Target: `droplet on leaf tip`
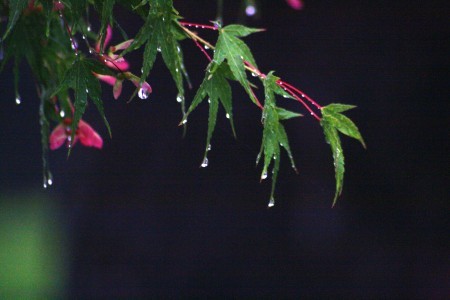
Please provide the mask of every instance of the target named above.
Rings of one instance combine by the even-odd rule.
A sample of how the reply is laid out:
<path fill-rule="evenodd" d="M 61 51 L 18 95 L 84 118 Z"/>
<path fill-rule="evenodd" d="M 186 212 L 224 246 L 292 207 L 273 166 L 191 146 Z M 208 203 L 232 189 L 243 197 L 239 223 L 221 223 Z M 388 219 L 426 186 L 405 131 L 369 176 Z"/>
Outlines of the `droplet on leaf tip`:
<path fill-rule="evenodd" d="M 230 114 L 228 113 L 226 113 L 226 118 L 229 119 L 230 119 Z"/>
<path fill-rule="evenodd" d="M 211 151 L 211 145 L 210 143 L 207 147 L 207 151 Z"/>
<path fill-rule="evenodd" d="M 177 102 L 181 103 L 182 101 L 183 103 L 184 97 L 185 96 L 183 96 L 181 94 L 177 95 L 177 99 L 176 97 Z"/>
<path fill-rule="evenodd" d="M 138 96 L 140 99 L 144 99 L 143 100 L 148 98 L 149 94 L 148 90 L 145 89 L 141 87 L 138 92 Z"/>
<path fill-rule="evenodd" d="M 269 201 L 268 206 L 270 208 L 274 206 L 275 204 L 275 200 L 272 196 Z"/>
<path fill-rule="evenodd" d="M 18 105 L 22 104 L 21 103 L 21 96 L 19 95 L 17 95 L 15 99 L 15 103 Z"/>
<path fill-rule="evenodd" d="M 261 176 L 261 180 L 265 180 L 268 176 L 267 172 L 264 172 Z"/>
<path fill-rule="evenodd" d="M 205 157 L 202 162 L 201 167 L 203 168 L 207 167 L 209 162 L 207 157 Z"/>

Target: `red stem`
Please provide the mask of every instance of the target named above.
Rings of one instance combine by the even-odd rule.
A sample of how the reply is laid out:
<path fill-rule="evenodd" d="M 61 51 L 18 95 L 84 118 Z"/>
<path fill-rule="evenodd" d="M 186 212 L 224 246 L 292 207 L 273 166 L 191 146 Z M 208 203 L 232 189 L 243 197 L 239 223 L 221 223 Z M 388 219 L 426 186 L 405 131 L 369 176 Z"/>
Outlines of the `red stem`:
<path fill-rule="evenodd" d="M 200 48 L 200 49 L 209 61 L 211 61 L 212 60 L 210 56 L 198 41 L 194 39 L 192 39 L 195 43 L 198 48 Z"/>

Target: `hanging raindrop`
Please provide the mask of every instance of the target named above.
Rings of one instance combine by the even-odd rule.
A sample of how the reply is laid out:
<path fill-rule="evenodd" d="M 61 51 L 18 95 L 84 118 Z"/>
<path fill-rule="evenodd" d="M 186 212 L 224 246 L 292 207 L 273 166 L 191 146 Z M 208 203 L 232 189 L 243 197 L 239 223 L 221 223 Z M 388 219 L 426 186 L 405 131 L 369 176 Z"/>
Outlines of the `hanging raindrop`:
<path fill-rule="evenodd" d="M 157 48 L 158 53 L 159 52 L 161 52 L 161 47 L 159 45 Z"/>
<path fill-rule="evenodd" d="M 147 99 L 149 95 L 149 94 L 148 90 L 141 87 L 138 92 L 138 97 L 141 99 Z"/>
<path fill-rule="evenodd" d="M 18 105 L 20 105 L 22 100 L 21 101 L 21 96 L 19 95 L 17 95 L 15 99 L 15 103 Z"/>
<path fill-rule="evenodd" d="M 89 24 L 88 23 L 87 30 L 89 33 L 92 29 L 91 30 L 91 25 Z"/>
<path fill-rule="evenodd" d="M 87 87 L 86 89 L 86 93 L 89 93 L 89 91 Z"/>
<path fill-rule="evenodd" d="M 178 103 L 179 102 L 180 103 L 184 101 L 184 96 L 180 94 L 178 94 L 176 99 Z"/>
<path fill-rule="evenodd" d="M 268 176 L 267 172 L 265 171 L 261 176 L 261 180 L 265 180 Z"/>
<path fill-rule="evenodd" d="M 229 119 L 230 119 L 230 114 L 228 113 L 226 113 L 226 118 Z"/>
<path fill-rule="evenodd" d="M 207 151 L 211 151 L 211 145 L 210 143 L 207 147 Z"/>
<path fill-rule="evenodd" d="M 65 117 L 65 113 L 62 109 L 60 112 L 60 117 L 63 118 Z"/>
<path fill-rule="evenodd" d="M 207 45 L 204 45 L 204 49 L 208 50 L 209 49 L 211 48 Z"/>
<path fill-rule="evenodd" d="M 202 168 L 207 167 L 209 162 L 207 157 L 205 157 L 201 165 Z"/>
<path fill-rule="evenodd" d="M 209 97 L 208 99 L 208 103 L 210 104 L 211 103 L 211 99 Z"/>
<path fill-rule="evenodd" d="M 269 208 L 274 206 L 275 204 L 275 200 L 272 196 L 269 201 L 268 206 Z"/>
<path fill-rule="evenodd" d="M 186 124 L 187 123 L 187 119 L 184 119 L 182 122 L 182 124 Z"/>

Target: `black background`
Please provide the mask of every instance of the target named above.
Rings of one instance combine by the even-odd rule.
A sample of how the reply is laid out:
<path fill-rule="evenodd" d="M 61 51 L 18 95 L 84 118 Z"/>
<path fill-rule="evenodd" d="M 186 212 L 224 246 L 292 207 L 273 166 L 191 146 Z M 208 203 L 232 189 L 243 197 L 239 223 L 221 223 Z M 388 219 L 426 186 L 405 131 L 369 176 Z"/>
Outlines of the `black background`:
<path fill-rule="evenodd" d="M 349 115 L 358 125 L 368 145 L 366 151 L 354 140 L 344 139 L 346 168 L 344 191 L 335 208 L 330 208 L 334 192 L 334 178 L 331 153 L 318 123 L 310 116 L 285 122 L 291 145 L 300 173 L 296 176 L 284 155 L 276 193 L 276 207 L 267 209 L 271 181 L 259 183 L 260 168 L 254 166 L 261 139 L 260 112 L 236 85 L 233 96 L 235 121 L 238 139 L 234 140 L 223 111 L 219 111 L 219 120 L 209 156 L 210 166 L 200 169 L 207 129 L 207 107 L 203 104 L 189 119 L 186 139 L 177 125 L 181 119 L 174 85 L 160 58 L 148 80 L 154 91 L 150 98 L 126 104 L 126 96 L 114 102 L 110 87 L 103 88 L 107 117 L 112 125 L 113 140 L 106 138 L 102 151 L 76 146 L 68 161 L 64 149 L 50 153 L 55 185 L 50 190 L 37 192 L 49 194 L 61 208 L 70 248 L 68 293 L 74 297 L 155 296 L 324 296 L 441 298 L 449 293 L 448 151 L 449 38 L 448 3 L 443 1 L 306 1 L 304 11 L 293 11 L 282 1 L 261 1 L 260 19 L 246 20 L 248 25 L 267 28 L 266 32 L 246 38 L 262 71 L 276 70 L 278 76 L 302 89 L 324 106 L 332 101 L 358 105 Z M 0 192 L 40 189 L 41 180 L 40 140 L 38 122 L 38 105 L 31 78 L 24 65 L 20 88 L 24 104 L 15 106 L 10 69 L 1 75 Z M 188 21 L 204 23 L 215 18 L 215 1 L 175 1 L 175 6 Z M 187 67 L 194 85 L 200 84 L 207 61 L 191 41 L 183 44 Z M 117 10 L 119 20 L 132 37 L 141 21 Z M 235 22 L 238 17 L 239 1 L 225 1 L 225 24 Z M 92 105 L 84 118 L 105 137 L 107 132 Z M 135 74 L 139 72 L 140 53 L 129 54 Z M 202 35 L 212 40 L 215 36 L 202 31 Z M 194 90 L 187 94 L 188 102 L 193 98 Z M 303 110 L 287 102 L 287 108 Z M 114 43 L 122 39 L 116 33 Z M 131 93 L 131 85 L 124 93 Z"/>

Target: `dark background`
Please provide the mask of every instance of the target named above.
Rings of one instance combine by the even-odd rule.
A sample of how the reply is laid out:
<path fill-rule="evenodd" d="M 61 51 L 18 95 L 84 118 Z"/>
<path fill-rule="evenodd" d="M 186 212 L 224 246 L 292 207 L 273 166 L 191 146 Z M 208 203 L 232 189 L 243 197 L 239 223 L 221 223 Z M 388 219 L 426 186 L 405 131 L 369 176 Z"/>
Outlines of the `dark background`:
<path fill-rule="evenodd" d="M 330 208 L 334 192 L 334 178 L 331 153 L 318 123 L 311 117 L 287 121 L 286 127 L 300 174 L 293 173 L 284 155 L 276 193 L 276 207 L 267 210 L 271 181 L 259 183 L 260 168 L 254 166 L 261 139 L 260 113 L 236 85 L 233 96 L 235 121 L 238 139 L 234 140 L 223 111 L 219 111 L 219 120 L 209 156 L 210 166 L 200 169 L 207 129 L 207 109 L 204 104 L 190 117 L 187 135 L 183 140 L 175 87 L 160 58 L 148 80 L 154 91 L 150 98 L 126 104 L 126 96 L 114 102 L 110 87 L 103 88 L 106 112 L 113 129 L 113 140 L 106 139 L 102 151 L 76 146 L 68 161 L 64 149 L 51 153 L 51 165 L 55 184 L 49 191 L 42 191 L 38 105 L 26 66 L 21 78 L 22 106 L 15 105 L 10 71 L 1 74 L 0 191 L 3 195 L 29 190 L 50 196 L 57 205 L 69 246 L 67 294 L 74 297 L 155 296 L 296 296 L 444 298 L 450 292 L 448 154 L 449 37 L 449 5 L 443 1 L 306 1 L 304 10 L 296 13 L 281 1 L 261 1 L 260 19 L 245 19 L 248 25 L 267 28 L 266 32 L 246 38 L 262 71 L 276 70 L 278 76 L 302 89 L 323 105 L 333 102 L 354 104 L 359 107 L 348 114 L 358 125 L 368 145 L 365 151 L 355 140 L 343 139 L 346 162 L 344 191 L 335 208 Z M 176 7 L 188 21 L 204 23 L 215 18 L 215 1 L 175 1 Z M 200 84 L 207 61 L 193 43 L 183 42 L 187 67 L 195 87 Z M 118 10 L 119 19 L 132 37 L 141 22 Z M 238 17 L 238 1 L 225 1 L 225 24 L 235 22 Z M 95 110 L 91 106 L 84 118 L 106 138 L 106 131 Z M 134 53 L 130 56 L 135 74 L 139 72 L 140 53 Z M 212 40 L 215 35 L 200 32 Z M 189 103 L 193 96 L 192 90 L 187 97 Z M 288 103 L 290 109 L 302 108 Z M 114 42 L 121 42 L 117 33 Z"/>

